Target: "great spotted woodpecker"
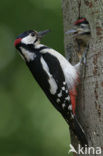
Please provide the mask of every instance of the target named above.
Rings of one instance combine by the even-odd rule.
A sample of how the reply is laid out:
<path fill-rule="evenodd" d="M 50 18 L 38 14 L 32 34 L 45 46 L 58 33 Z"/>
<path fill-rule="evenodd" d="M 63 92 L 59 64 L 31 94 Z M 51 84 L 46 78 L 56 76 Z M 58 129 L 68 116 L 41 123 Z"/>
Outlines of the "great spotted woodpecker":
<path fill-rule="evenodd" d="M 40 44 L 40 40 L 43 36 L 49 32 L 49 30 L 39 32 L 32 30 L 23 33 L 18 36 L 15 41 L 15 46 L 19 52 L 21 56 L 22 56 L 33 75 L 36 80 L 47 96 L 48 98 L 54 106 L 62 115 L 66 121 L 69 125 L 70 128 L 78 138 L 83 146 L 88 143 L 86 138 L 85 133 L 77 119 L 75 113 L 76 101 L 75 103 L 76 97 L 76 89 L 75 89 L 78 82 L 79 72 L 79 68 L 82 62 L 82 59 L 76 66 L 72 66 L 65 57 L 55 50 L 46 46 L 42 44 Z"/>
<path fill-rule="evenodd" d="M 87 18 L 82 18 L 82 17 L 78 19 L 74 24 L 73 29 L 70 30 L 65 33 L 68 34 L 72 34 L 72 36 L 75 40 L 78 46 L 78 47 L 77 53 L 79 58 L 80 60 L 82 56 L 85 49 L 88 48 L 89 41 L 91 36 L 90 27 L 90 26 L 87 20 L 85 19 Z"/>

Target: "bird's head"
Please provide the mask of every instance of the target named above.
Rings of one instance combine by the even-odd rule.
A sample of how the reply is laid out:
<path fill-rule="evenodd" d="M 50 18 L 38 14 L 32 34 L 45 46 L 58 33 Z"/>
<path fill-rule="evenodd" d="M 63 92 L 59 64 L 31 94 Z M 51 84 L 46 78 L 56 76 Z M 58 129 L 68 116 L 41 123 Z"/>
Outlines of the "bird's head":
<path fill-rule="evenodd" d="M 33 30 L 28 30 L 30 31 L 26 31 L 18 36 L 15 41 L 14 44 L 17 49 L 20 47 L 25 46 L 35 46 L 35 45 L 40 43 L 40 39 L 50 31 L 51 30 L 46 30 L 38 32 Z"/>
<path fill-rule="evenodd" d="M 79 18 L 74 24 L 73 29 L 70 30 L 65 33 L 67 34 L 71 34 L 74 36 L 72 37 L 79 38 L 83 38 L 85 36 L 89 36 L 90 34 L 90 27 L 88 21 L 87 22 L 86 18 Z"/>
<path fill-rule="evenodd" d="M 18 51 L 19 49 L 20 54 L 24 60 L 28 61 L 33 60 L 34 56 L 34 51 L 35 47 L 39 45 L 40 43 L 40 39 L 50 31 L 51 30 L 46 30 L 38 32 L 33 30 L 28 30 L 30 31 L 26 31 L 18 36 L 15 41 L 14 44 L 17 49 Z"/>

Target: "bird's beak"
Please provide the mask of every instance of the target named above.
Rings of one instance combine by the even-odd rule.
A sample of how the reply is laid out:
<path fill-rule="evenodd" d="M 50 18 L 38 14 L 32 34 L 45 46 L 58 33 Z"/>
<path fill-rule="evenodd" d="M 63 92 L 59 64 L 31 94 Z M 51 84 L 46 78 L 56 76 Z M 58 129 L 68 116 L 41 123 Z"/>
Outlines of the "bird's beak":
<path fill-rule="evenodd" d="M 38 37 L 41 38 L 47 34 L 49 32 L 50 32 L 49 28 L 48 30 L 46 30 L 38 32 Z"/>
<path fill-rule="evenodd" d="M 73 29 L 70 30 L 64 33 L 67 34 L 72 34 L 77 32 L 77 30 Z"/>

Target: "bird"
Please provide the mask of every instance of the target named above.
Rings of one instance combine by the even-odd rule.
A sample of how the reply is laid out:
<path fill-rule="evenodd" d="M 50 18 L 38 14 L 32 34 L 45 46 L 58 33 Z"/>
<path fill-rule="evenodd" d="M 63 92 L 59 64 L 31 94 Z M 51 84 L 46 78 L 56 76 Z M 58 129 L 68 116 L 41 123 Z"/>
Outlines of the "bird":
<path fill-rule="evenodd" d="M 50 101 L 53 105 L 61 114 L 62 115 L 69 126 L 69 127 L 74 133 L 77 137 L 83 147 L 84 146 L 88 144 L 88 143 L 86 135 L 80 123 L 79 122 L 75 113 L 76 105 L 76 95 L 77 97 L 76 87 L 78 83 L 79 75 L 79 67 L 80 67 L 85 56 L 84 54 L 80 61 L 74 66 L 61 54 L 57 51 L 45 45 L 40 42 L 43 36 L 45 36 L 51 30 L 38 31 L 40 32 L 33 30 L 28 30 L 19 35 L 18 36 L 15 41 L 14 44 L 16 48 L 28 67 L 32 74 L 35 79 Z"/>
<path fill-rule="evenodd" d="M 74 22 L 73 27 L 73 28 L 67 31 L 66 32 L 67 35 L 70 35 L 71 34 L 73 38 L 74 39 L 76 44 L 77 44 L 77 48 L 76 52 L 77 50 L 77 54 L 80 60 L 85 50 L 88 50 L 89 42 L 89 41 L 91 37 L 91 31 L 89 23 L 86 18 L 80 17 Z"/>

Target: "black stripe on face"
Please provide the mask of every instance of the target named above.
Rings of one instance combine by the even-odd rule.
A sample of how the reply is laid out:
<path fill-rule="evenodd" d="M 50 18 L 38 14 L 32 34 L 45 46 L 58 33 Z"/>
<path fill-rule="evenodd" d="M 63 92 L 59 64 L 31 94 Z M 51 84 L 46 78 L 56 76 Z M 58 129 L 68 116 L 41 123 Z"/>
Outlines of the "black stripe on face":
<path fill-rule="evenodd" d="M 84 21 L 75 25 L 80 26 L 82 24 L 89 24 L 88 21 Z"/>
<path fill-rule="evenodd" d="M 38 41 L 38 38 L 36 38 L 36 41 L 35 39 L 34 44 Z"/>
<path fill-rule="evenodd" d="M 84 32 L 81 34 L 79 34 L 83 36 L 84 35 L 90 35 L 90 32 Z"/>
<path fill-rule="evenodd" d="M 42 47 L 41 46 L 38 50 L 40 51 L 44 49 L 51 49 L 45 46 Z"/>

